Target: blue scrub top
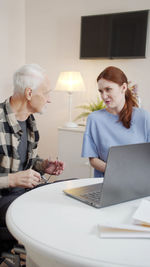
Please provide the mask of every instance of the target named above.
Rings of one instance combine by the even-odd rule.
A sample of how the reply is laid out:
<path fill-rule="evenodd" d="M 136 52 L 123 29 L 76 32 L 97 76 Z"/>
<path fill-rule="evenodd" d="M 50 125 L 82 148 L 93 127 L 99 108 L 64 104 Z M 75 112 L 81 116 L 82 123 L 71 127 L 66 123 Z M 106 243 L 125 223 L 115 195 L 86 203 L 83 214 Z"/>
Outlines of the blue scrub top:
<path fill-rule="evenodd" d="M 122 123 L 123 122 L 118 122 L 119 116 L 110 113 L 105 109 L 92 112 L 88 117 L 87 122 L 86 129 L 84 135 L 82 149 L 82 157 L 89 157 L 87 158 L 94 157 L 99 158 L 106 162 L 107 160 L 108 152 L 110 147 L 113 146 L 132 144 L 150 142 L 150 113 L 142 108 L 135 108 L 134 106 L 132 114 L 131 125 L 129 129 L 125 128 Z M 95 169 L 94 170 L 94 177 L 103 177 L 105 174 Z"/>

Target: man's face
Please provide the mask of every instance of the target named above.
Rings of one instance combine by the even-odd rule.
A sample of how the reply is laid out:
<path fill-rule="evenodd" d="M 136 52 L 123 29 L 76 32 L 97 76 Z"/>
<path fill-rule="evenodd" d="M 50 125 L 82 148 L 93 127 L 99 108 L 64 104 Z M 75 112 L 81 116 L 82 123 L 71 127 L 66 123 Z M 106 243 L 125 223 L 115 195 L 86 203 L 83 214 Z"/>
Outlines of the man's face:
<path fill-rule="evenodd" d="M 43 113 L 46 107 L 47 103 L 50 103 L 50 90 L 51 92 L 50 86 L 50 82 L 47 76 L 46 75 L 44 80 L 37 90 L 33 90 L 32 93 L 32 97 L 30 103 L 30 108 L 32 109 L 32 113 Z"/>

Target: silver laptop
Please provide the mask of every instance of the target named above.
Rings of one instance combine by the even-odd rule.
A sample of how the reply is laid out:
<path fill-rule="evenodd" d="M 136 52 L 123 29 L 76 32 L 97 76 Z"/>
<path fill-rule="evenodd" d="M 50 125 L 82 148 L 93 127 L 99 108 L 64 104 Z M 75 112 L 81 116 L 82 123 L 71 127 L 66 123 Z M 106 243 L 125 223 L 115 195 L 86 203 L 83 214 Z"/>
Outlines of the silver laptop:
<path fill-rule="evenodd" d="M 100 208 L 108 206 L 143 197 L 150 196 L 150 143 L 142 143 L 140 144 L 136 144 L 120 146 L 111 147 L 108 154 L 106 169 L 104 177 L 104 181 L 101 185 L 100 183 L 76 188 L 68 189 L 64 190 L 64 193 L 74 198 L 97 208 Z"/>

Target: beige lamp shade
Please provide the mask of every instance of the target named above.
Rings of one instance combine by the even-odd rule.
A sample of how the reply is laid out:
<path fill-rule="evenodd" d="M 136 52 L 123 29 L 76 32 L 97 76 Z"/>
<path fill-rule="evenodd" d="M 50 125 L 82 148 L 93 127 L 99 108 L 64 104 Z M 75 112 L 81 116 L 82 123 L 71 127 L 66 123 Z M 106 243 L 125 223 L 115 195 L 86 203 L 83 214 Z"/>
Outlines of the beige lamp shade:
<path fill-rule="evenodd" d="M 85 88 L 83 80 L 81 76 L 80 72 L 61 72 L 58 78 L 58 80 L 56 84 L 55 90 L 58 91 L 64 91 L 68 93 L 68 110 L 69 118 L 68 122 L 65 123 L 65 127 L 69 127 L 70 128 L 74 127 L 78 127 L 77 124 L 72 121 L 72 95 L 74 92 L 83 91 L 85 90 Z"/>
<path fill-rule="evenodd" d="M 56 84 L 55 90 L 60 91 L 66 91 L 71 93 L 72 92 L 80 91 L 84 91 L 85 89 L 84 83 L 81 75 L 80 72 L 61 72 L 58 78 L 58 80 Z"/>

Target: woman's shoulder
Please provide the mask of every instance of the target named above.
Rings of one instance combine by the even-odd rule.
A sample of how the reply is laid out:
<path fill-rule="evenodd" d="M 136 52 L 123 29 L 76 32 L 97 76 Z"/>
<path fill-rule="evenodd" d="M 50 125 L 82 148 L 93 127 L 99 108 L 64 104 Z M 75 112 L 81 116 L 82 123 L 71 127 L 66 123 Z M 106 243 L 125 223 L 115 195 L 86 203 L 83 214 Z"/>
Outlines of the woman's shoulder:
<path fill-rule="evenodd" d="M 110 113 L 105 109 L 100 109 L 102 110 L 98 110 L 93 112 L 88 116 L 87 123 L 88 127 L 94 127 L 96 126 L 98 128 L 104 126 L 104 128 L 107 124 L 107 128 L 109 124 L 110 127 L 114 127 L 114 123 L 116 126 L 116 121 L 118 121 L 118 116 L 114 115 Z"/>
<path fill-rule="evenodd" d="M 88 120 L 90 121 L 93 120 L 91 121 L 101 122 L 99 121 L 107 122 L 109 121 L 111 123 L 118 121 L 118 115 L 117 115 L 110 113 L 104 108 L 105 109 L 98 110 L 91 113 L 90 114 L 88 117 Z"/>
<path fill-rule="evenodd" d="M 142 108 L 140 108 L 134 107 L 133 110 L 133 115 L 137 117 L 142 118 L 149 117 L 150 119 L 150 112 Z"/>
<path fill-rule="evenodd" d="M 107 112 L 105 108 L 103 109 L 94 111 L 89 114 L 88 118 L 92 119 L 97 118 L 104 117 L 102 116 L 106 115 Z"/>

